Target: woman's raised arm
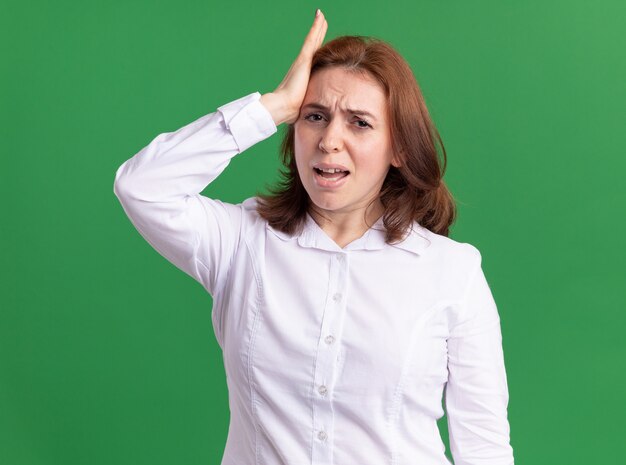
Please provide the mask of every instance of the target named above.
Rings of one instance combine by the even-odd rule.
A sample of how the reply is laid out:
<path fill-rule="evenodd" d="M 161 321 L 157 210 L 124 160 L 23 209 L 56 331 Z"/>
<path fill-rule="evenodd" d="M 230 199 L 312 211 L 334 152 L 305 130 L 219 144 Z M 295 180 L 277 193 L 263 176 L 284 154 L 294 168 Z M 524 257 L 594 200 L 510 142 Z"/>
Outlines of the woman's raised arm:
<path fill-rule="evenodd" d="M 322 13 L 316 17 L 300 52 L 283 81 L 274 92 L 262 96 L 256 92 L 221 106 L 217 111 L 206 115 L 175 131 L 160 134 L 139 152 L 120 166 L 115 174 L 114 191 L 131 222 L 146 241 L 164 257 L 203 285 L 212 296 L 223 284 L 238 246 L 244 220 L 242 205 L 235 205 L 208 198 L 200 194 L 226 167 L 234 156 L 275 133 L 279 124 L 296 120 L 307 87 L 313 53 L 322 42 L 327 25 Z"/>
<path fill-rule="evenodd" d="M 174 132 L 160 134 L 138 153 L 121 165 L 115 174 L 114 191 L 129 219 L 146 241 L 165 258 L 199 282 L 213 295 L 222 282 L 238 244 L 242 218 L 241 207 L 203 196 L 199 193 L 224 170 L 232 157 L 277 131 L 270 115 L 259 102 L 260 94 L 254 93 L 223 106 L 216 112 L 206 115 Z"/>

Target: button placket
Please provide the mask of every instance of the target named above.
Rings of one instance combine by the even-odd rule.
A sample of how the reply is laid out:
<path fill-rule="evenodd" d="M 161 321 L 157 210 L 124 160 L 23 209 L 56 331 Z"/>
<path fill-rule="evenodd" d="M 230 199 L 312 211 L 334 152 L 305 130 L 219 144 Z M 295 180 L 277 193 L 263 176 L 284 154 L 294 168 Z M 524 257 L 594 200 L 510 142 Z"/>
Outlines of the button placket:
<path fill-rule="evenodd" d="M 340 336 L 340 327 L 346 311 L 348 257 L 344 254 L 336 254 L 330 258 L 330 272 L 327 298 L 323 312 L 314 373 L 313 418 L 312 428 L 315 439 L 312 450 L 312 457 L 313 463 L 332 463 L 332 437 L 334 422 L 332 402 L 333 385 L 338 363 L 339 344 L 335 344 Z"/>

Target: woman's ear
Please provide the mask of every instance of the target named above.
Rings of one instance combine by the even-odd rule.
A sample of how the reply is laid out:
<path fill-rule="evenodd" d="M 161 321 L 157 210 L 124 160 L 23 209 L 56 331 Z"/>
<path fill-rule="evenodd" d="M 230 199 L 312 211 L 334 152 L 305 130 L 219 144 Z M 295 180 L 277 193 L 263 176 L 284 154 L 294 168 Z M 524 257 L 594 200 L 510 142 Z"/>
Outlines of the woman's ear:
<path fill-rule="evenodd" d="M 396 154 L 394 154 L 391 161 L 392 166 L 399 168 L 401 165 L 401 157 Z"/>

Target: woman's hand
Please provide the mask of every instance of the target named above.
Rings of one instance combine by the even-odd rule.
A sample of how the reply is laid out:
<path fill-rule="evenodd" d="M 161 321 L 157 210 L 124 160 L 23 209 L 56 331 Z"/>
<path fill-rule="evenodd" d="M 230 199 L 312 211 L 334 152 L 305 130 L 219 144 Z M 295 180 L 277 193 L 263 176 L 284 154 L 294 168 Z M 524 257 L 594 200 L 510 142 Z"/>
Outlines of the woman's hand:
<path fill-rule="evenodd" d="M 317 14 L 306 38 L 299 54 L 291 66 L 282 82 L 274 91 L 262 95 L 260 101 L 268 110 L 277 126 L 284 122 L 291 124 L 297 120 L 302 102 L 305 96 L 309 81 L 313 55 L 323 42 L 328 25 L 321 10 L 317 10 Z"/>

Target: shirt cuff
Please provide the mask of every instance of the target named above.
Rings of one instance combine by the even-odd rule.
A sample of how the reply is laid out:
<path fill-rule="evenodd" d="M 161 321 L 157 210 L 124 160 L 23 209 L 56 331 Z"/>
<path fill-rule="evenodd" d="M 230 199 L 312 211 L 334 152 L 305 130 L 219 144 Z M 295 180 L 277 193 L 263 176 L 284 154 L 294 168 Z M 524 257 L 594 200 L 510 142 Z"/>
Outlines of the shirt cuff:
<path fill-rule="evenodd" d="M 242 152 L 251 146 L 277 132 L 277 128 L 270 113 L 260 101 L 261 94 L 257 91 L 236 100 L 218 107 L 218 111 L 223 115 L 225 126 L 229 129 L 235 140 L 240 152 Z"/>

